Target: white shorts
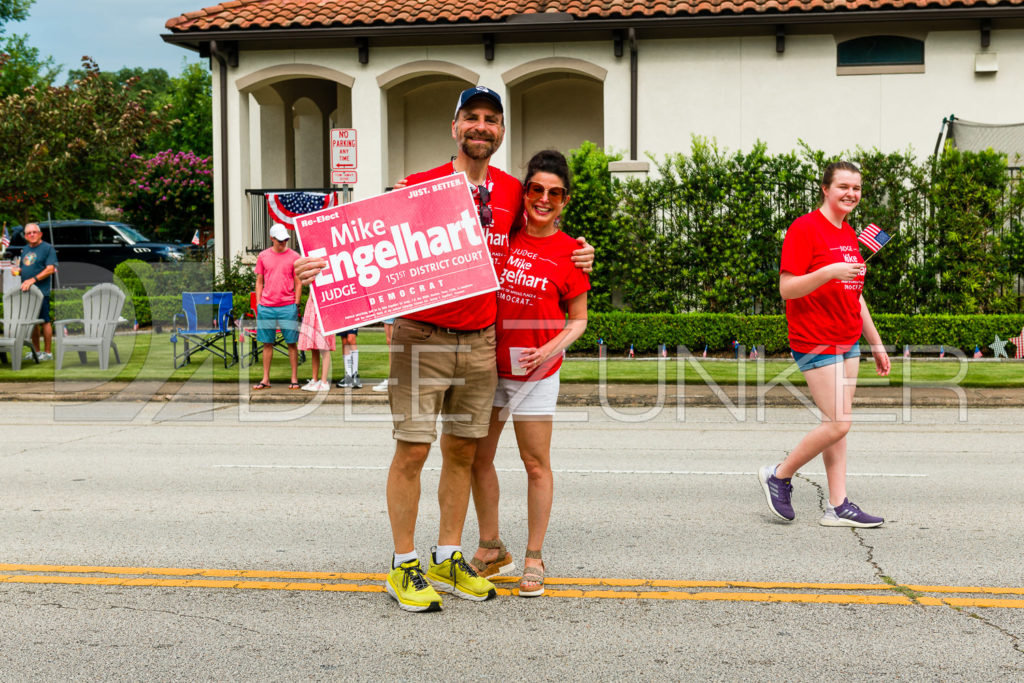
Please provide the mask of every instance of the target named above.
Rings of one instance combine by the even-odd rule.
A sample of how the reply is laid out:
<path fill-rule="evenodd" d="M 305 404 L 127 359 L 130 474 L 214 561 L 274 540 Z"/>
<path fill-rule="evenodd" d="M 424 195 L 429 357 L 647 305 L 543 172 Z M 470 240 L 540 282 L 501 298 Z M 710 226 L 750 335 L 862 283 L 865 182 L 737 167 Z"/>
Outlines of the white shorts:
<path fill-rule="evenodd" d="M 513 416 L 531 416 L 554 415 L 558 396 L 560 380 L 559 371 L 546 378 L 536 381 L 520 381 L 504 378 L 499 378 L 493 403 L 494 407 L 503 408 L 507 407 L 509 413 Z"/>

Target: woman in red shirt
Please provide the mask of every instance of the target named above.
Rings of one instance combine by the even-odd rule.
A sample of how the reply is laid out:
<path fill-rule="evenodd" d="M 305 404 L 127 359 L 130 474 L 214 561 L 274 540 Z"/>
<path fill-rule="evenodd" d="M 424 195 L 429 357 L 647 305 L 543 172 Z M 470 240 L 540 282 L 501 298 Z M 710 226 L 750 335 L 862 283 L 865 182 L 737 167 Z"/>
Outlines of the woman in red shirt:
<path fill-rule="evenodd" d="M 519 595 L 528 598 L 544 593 L 544 567 L 541 551 L 550 515 L 553 492 L 550 452 L 552 421 L 558 395 L 559 371 L 564 351 L 586 330 L 588 277 L 570 260 L 578 242 L 558 229 L 559 218 L 569 199 L 570 173 L 564 156 L 555 150 L 541 151 L 530 160 L 524 184 L 525 227 L 511 231 L 507 261 L 499 270 L 501 287 L 498 297 L 497 334 L 497 360 L 499 381 L 495 396 L 488 435 L 479 442 L 473 468 L 473 495 L 480 529 L 481 545 L 471 563 L 483 577 L 509 573 L 516 568 L 499 537 L 498 522 L 499 485 L 493 462 L 498 441 L 508 416 L 512 415 L 518 447 L 528 476 L 528 538 Z"/>
<path fill-rule="evenodd" d="M 804 375 L 811 395 L 822 416 L 822 422 L 803 438 L 780 465 L 762 467 L 758 474 L 770 511 L 779 518 L 791 522 L 795 517 L 791 502 L 791 478 L 803 466 L 822 453 L 829 489 L 829 499 L 820 525 L 842 527 L 878 527 L 885 519 L 867 514 L 846 497 L 846 437 L 851 425 L 851 413 L 860 359 L 859 341 L 862 335 L 870 346 L 878 375 L 888 376 L 891 364 L 862 295 L 865 269 L 855 232 L 845 219 L 861 200 L 861 172 L 852 162 L 835 162 L 826 168 L 822 182 L 823 203 L 819 209 L 796 220 L 788 229 L 782 249 L 779 290 L 786 303 L 788 334 L 793 356 Z"/>

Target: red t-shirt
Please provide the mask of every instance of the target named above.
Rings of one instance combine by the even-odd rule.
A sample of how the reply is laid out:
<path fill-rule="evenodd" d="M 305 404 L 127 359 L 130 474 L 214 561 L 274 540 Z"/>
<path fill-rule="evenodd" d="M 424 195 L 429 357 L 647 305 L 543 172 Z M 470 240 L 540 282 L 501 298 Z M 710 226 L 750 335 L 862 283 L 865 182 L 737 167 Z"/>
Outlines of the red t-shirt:
<path fill-rule="evenodd" d="M 512 176 L 491 166 L 488 171 L 487 185 L 490 195 L 489 205 L 492 211 L 492 225 L 484 230 L 491 256 L 498 273 L 507 255 L 510 230 L 517 217 L 521 214 L 523 191 L 520 182 Z M 497 308 L 495 293 L 491 292 L 415 312 L 405 316 L 410 319 L 433 324 L 438 326 L 464 330 L 474 330 L 488 327 L 496 321 Z M 406 183 L 412 185 L 454 174 L 453 162 L 449 162 L 437 168 L 408 176 Z"/>
<path fill-rule="evenodd" d="M 795 351 L 803 353 L 844 353 L 861 338 L 863 324 L 860 312 L 860 299 L 864 282 L 863 275 L 851 281 L 830 280 L 812 292 L 802 297 L 785 301 L 790 347 Z M 799 218 L 789 227 L 783 243 L 780 270 L 800 276 L 837 262 L 863 263 L 855 232 L 845 221 L 838 229 L 818 210 Z"/>
<path fill-rule="evenodd" d="M 277 254 L 272 247 L 264 250 L 258 255 L 255 270 L 256 274 L 262 274 L 264 282 L 261 299 L 258 304 L 270 307 L 276 307 L 296 304 L 294 281 L 294 262 L 301 256 L 291 248 Z"/>
<path fill-rule="evenodd" d="M 538 348 L 558 334 L 565 326 L 568 301 L 591 288 L 588 276 L 571 262 L 571 255 L 579 246 L 573 238 L 560 231 L 543 238 L 532 237 L 520 229 L 512 238 L 509 253 L 499 278 L 501 289 L 498 293 L 497 364 L 499 377 L 522 381 L 535 381 L 553 375 L 560 367 L 563 357 L 558 353 L 530 376 L 513 374 L 510 349 L 514 347 Z M 518 351 L 515 364 L 518 368 Z"/>

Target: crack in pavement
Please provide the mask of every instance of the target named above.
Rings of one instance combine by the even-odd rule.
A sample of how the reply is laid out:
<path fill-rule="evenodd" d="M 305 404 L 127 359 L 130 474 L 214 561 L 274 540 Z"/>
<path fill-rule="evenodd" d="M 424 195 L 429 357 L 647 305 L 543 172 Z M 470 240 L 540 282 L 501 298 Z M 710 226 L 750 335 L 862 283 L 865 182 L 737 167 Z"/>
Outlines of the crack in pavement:
<path fill-rule="evenodd" d="M 969 611 L 968 609 L 951 605 L 948 605 L 951 609 L 968 617 L 973 618 L 994 629 L 1007 637 L 1010 641 L 1012 649 L 1016 651 L 1019 655 L 1024 656 L 1024 651 L 1020 637 L 997 624 L 993 623 L 983 616 L 975 612 Z"/>
<path fill-rule="evenodd" d="M 851 527 L 851 531 L 861 547 L 867 552 L 867 561 L 873 568 L 879 580 L 891 586 L 893 590 L 902 594 L 912 601 L 917 606 L 923 608 L 918 598 L 920 594 L 907 586 L 898 582 L 888 575 L 884 571 L 875 560 L 873 547 L 866 542 L 859 529 Z M 943 601 L 946 606 L 958 613 L 977 620 L 1001 633 L 1009 639 L 1013 650 L 1024 657 L 1024 649 L 1021 637 L 990 621 L 982 615 L 964 608 L 948 604 Z M 798 472 L 795 476 L 809 483 L 816 489 L 819 500 L 819 506 L 823 514 L 825 510 L 825 490 L 823 486 Z"/>
<path fill-rule="evenodd" d="M 169 610 L 150 608 L 141 608 L 122 605 L 110 604 L 106 606 L 110 609 L 121 609 L 131 611 L 146 613 L 165 614 L 180 618 L 184 618 L 210 621 L 237 630 L 252 633 L 265 638 L 268 635 L 257 630 L 227 622 L 217 618 L 208 616 L 192 614 L 185 614 Z"/>
<path fill-rule="evenodd" d="M 874 548 L 866 542 L 859 529 L 852 527 L 848 528 L 866 553 L 866 560 L 871 566 L 878 580 L 892 587 L 894 591 L 901 593 L 919 607 L 923 607 L 917 599 L 919 594 L 908 587 L 899 583 L 886 574 L 874 558 Z M 819 507 L 822 514 L 825 514 L 826 496 L 825 488 L 817 482 L 797 472 L 795 476 L 811 484 L 817 490 Z"/>

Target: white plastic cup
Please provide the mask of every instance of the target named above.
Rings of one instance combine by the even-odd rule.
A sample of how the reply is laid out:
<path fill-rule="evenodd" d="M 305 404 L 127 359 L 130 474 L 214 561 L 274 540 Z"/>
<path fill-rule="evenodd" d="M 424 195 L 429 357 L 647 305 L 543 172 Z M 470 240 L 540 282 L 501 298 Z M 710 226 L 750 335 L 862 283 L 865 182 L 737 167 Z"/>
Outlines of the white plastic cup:
<path fill-rule="evenodd" d="M 529 371 L 525 368 L 521 367 L 519 359 L 521 354 L 529 347 L 510 347 L 509 351 L 511 364 L 511 371 L 513 375 L 519 375 L 517 376 L 527 375 Z"/>

